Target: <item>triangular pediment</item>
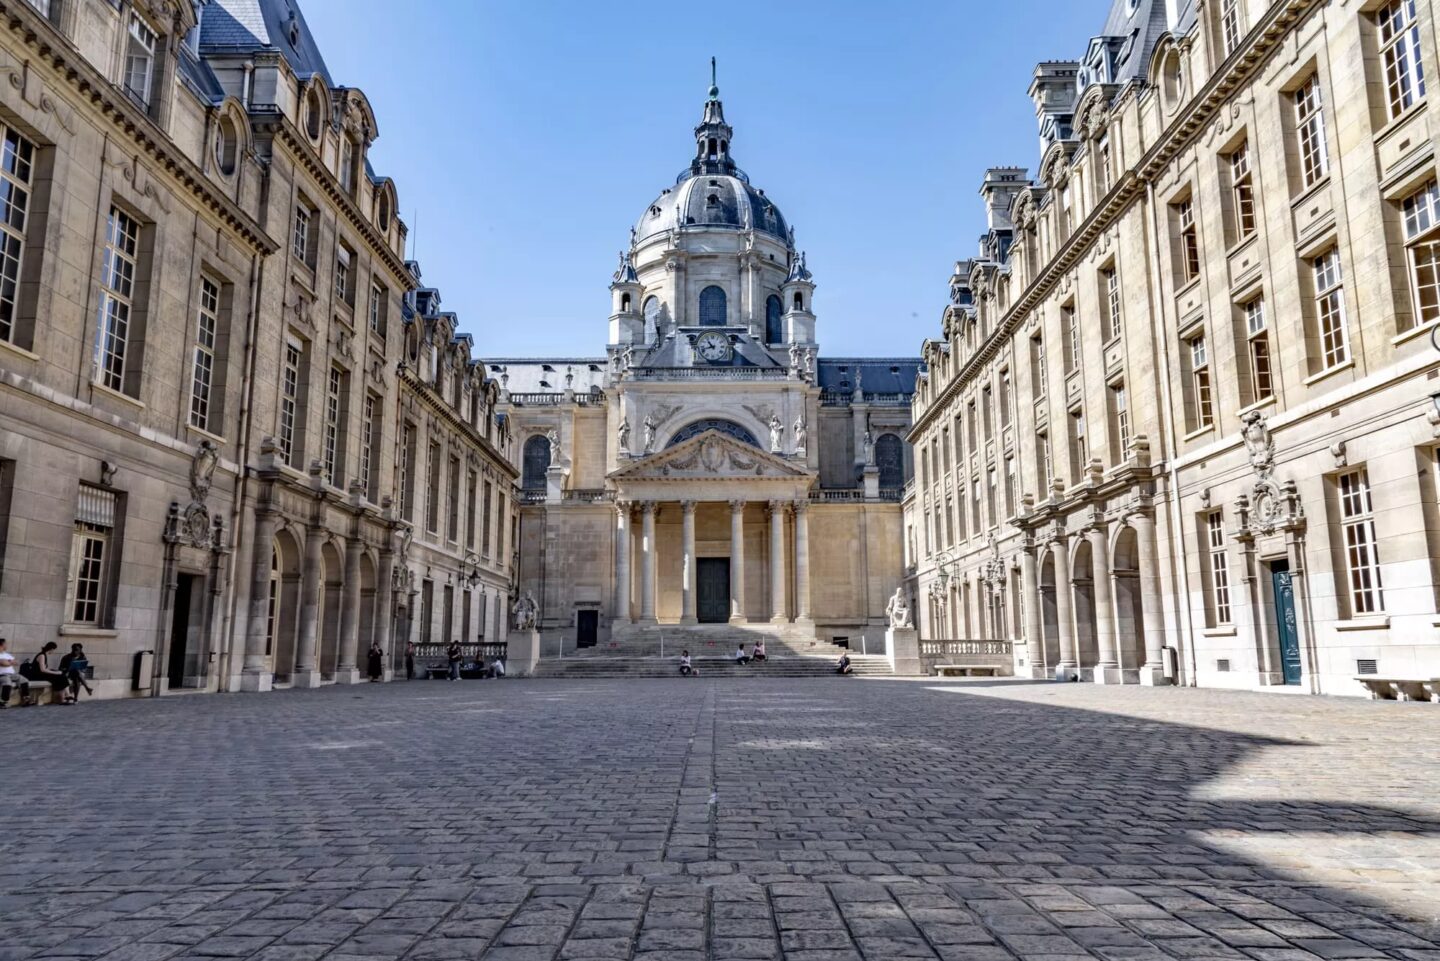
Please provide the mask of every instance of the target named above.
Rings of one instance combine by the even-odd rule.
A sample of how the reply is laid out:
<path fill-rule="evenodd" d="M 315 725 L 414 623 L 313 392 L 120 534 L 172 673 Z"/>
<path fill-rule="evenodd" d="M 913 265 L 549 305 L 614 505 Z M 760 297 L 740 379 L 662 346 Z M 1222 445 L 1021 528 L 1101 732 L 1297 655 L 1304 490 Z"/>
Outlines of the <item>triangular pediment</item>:
<path fill-rule="evenodd" d="M 769 453 L 715 430 L 710 430 L 668 449 L 636 459 L 611 473 L 610 478 L 618 482 L 711 479 L 773 479 L 796 480 L 811 478 L 811 472 L 779 456 Z"/>

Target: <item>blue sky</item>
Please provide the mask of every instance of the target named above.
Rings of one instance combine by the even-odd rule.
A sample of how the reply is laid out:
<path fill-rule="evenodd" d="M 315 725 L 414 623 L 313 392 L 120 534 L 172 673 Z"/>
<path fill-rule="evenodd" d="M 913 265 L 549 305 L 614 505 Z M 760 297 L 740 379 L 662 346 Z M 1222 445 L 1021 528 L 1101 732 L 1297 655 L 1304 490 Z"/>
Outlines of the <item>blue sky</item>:
<path fill-rule="evenodd" d="M 1104 21 L 1106 0 L 1022 0 L 1005 4 L 972 0 L 910 0 L 886 4 L 848 0 L 736 0 L 726 3 L 566 0 L 410 0 L 408 23 L 397 20 L 393 0 L 300 0 L 336 82 L 366 91 L 381 127 L 371 158 L 378 172 L 394 177 L 427 283 L 438 288 L 483 357 L 603 354 L 611 272 L 634 220 L 689 161 L 714 54 L 737 161 L 788 217 L 817 280 L 818 337 L 824 355 L 917 355 L 922 339 L 937 331 L 953 260 L 971 255 L 985 222 L 977 191 L 985 167 L 1037 163 L 1035 116 L 1025 91 L 1037 60 L 1077 58 Z"/>

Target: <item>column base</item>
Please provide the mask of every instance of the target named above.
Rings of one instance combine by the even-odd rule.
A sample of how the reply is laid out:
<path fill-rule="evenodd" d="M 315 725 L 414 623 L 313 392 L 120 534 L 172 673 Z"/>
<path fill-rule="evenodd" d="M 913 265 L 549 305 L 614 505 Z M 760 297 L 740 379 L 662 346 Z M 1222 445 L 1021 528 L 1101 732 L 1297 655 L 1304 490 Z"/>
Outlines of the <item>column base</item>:
<path fill-rule="evenodd" d="M 694 616 L 686 615 L 681 617 L 679 624 L 684 625 L 693 625 L 698 624 L 698 618 Z"/>
<path fill-rule="evenodd" d="M 1040 680 L 1045 680 L 1051 677 L 1050 671 L 1042 664 L 1032 662 L 1029 675 L 1031 679 Z"/>
<path fill-rule="evenodd" d="M 322 676 L 319 671 L 311 670 L 302 672 L 298 671 L 291 675 L 291 689 L 314 689 L 322 686 Z"/>
<path fill-rule="evenodd" d="M 1139 670 L 1139 684 L 1143 686 L 1169 686 L 1173 683 L 1166 677 L 1162 665 L 1146 665 Z"/>
<path fill-rule="evenodd" d="M 1077 682 L 1080 678 L 1080 672 L 1077 664 L 1062 662 L 1055 667 L 1054 672 L 1054 680 L 1062 682 Z"/>
<path fill-rule="evenodd" d="M 359 684 L 362 680 L 361 674 L 358 668 L 339 668 L 335 674 L 334 681 L 336 684 L 347 685 Z"/>
<path fill-rule="evenodd" d="M 815 623 L 812 617 L 805 615 L 795 617 L 793 623 L 798 626 L 813 627 Z"/>
<path fill-rule="evenodd" d="M 770 623 L 779 625 L 782 624 L 786 624 L 790 623 L 789 618 L 783 615 L 773 615 L 770 619 Z"/>
<path fill-rule="evenodd" d="M 1125 674 L 1117 665 L 1098 665 L 1094 668 L 1093 679 L 1094 683 L 1105 685 L 1122 685 L 1126 683 Z"/>
<path fill-rule="evenodd" d="M 635 623 L 642 626 L 654 626 L 658 624 L 658 620 L 655 616 L 647 617 L 642 616 Z"/>
<path fill-rule="evenodd" d="M 244 672 L 239 679 L 239 691 L 250 693 L 263 693 L 271 691 L 273 687 L 273 674 L 269 672 Z"/>
<path fill-rule="evenodd" d="M 732 625 L 745 625 L 750 623 L 746 616 L 738 614 L 732 614 L 728 619 L 728 623 Z"/>

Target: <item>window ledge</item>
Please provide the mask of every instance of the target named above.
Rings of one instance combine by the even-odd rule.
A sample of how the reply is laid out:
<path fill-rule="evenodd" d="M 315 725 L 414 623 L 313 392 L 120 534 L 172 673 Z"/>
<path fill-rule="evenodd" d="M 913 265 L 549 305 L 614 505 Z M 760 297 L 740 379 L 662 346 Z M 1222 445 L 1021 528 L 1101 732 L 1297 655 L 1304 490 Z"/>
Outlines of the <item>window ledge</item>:
<path fill-rule="evenodd" d="M 1237 628 L 1233 625 L 1222 625 L 1214 627 L 1202 628 L 1201 635 L 1208 638 L 1227 637 L 1232 637 L 1237 636 Z"/>
<path fill-rule="evenodd" d="M 1203 272 L 1203 267 L 1201 273 L 1198 273 L 1193 277 L 1184 280 L 1176 290 L 1174 296 L 1177 300 L 1182 296 L 1198 286 L 1200 284 Z"/>
<path fill-rule="evenodd" d="M 142 401 L 127 394 L 107 387 L 101 384 L 91 381 L 92 392 L 97 392 L 103 395 L 115 398 L 135 407 L 140 410 L 146 409 L 146 404 Z"/>
<path fill-rule="evenodd" d="M 17 356 L 30 361 L 37 361 L 40 359 L 38 355 L 15 344 L 4 340 L 0 340 L 0 348 Z"/>
<path fill-rule="evenodd" d="M 1344 632 L 1388 629 L 1390 620 L 1389 615 L 1374 615 L 1353 618 L 1346 620 L 1338 620 L 1332 623 L 1335 631 Z"/>
<path fill-rule="evenodd" d="M 293 260 L 292 279 L 302 287 L 304 291 L 314 297 L 315 270 L 302 260 Z"/>
<path fill-rule="evenodd" d="M 1225 255 L 1227 259 L 1231 259 L 1245 247 L 1255 242 L 1259 236 L 1258 228 L 1250 233 L 1234 242 L 1226 251 Z"/>
<path fill-rule="evenodd" d="M 112 639 L 119 637 L 119 632 L 114 629 L 108 629 L 86 624 L 61 624 L 58 630 L 59 636 L 74 637 L 84 637 L 100 639 Z"/>
<path fill-rule="evenodd" d="M 1331 175 L 1328 171 L 1327 174 L 1314 184 L 1304 189 L 1292 198 L 1291 203 L 1292 210 L 1313 199 L 1315 195 L 1329 187 L 1331 180 Z"/>
<path fill-rule="evenodd" d="M 199 435 L 203 438 L 208 439 L 218 447 L 224 447 L 227 443 L 224 437 L 216 434 L 187 422 L 186 427 L 188 432 Z"/>
<path fill-rule="evenodd" d="M 1340 372 L 1354 367 L 1355 363 L 1353 358 L 1346 361 L 1316 373 L 1304 379 L 1303 385 L 1308 387 L 1320 381 Z"/>
<path fill-rule="evenodd" d="M 1276 398 L 1273 393 L 1271 396 L 1262 400 L 1253 403 L 1237 411 L 1237 416 L 1241 417 L 1250 412 L 1273 406 L 1276 404 Z"/>
<path fill-rule="evenodd" d="M 1440 325 L 1440 320 L 1434 320 L 1422 325 L 1415 326 L 1391 338 L 1392 345 L 1397 346 L 1435 331 Z"/>
<path fill-rule="evenodd" d="M 1204 436 L 1204 435 L 1213 433 L 1215 429 L 1213 422 L 1212 424 L 1201 427 L 1186 434 L 1181 438 L 1182 442 L 1189 442 Z"/>
<path fill-rule="evenodd" d="M 1376 131 L 1373 138 L 1375 144 L 1379 144 L 1390 137 L 1394 132 L 1405 125 L 1412 119 L 1425 111 L 1428 100 L 1423 99 L 1418 101 L 1396 117 L 1389 120 Z M 1416 144 L 1416 150 L 1430 142 L 1426 137 Z"/>

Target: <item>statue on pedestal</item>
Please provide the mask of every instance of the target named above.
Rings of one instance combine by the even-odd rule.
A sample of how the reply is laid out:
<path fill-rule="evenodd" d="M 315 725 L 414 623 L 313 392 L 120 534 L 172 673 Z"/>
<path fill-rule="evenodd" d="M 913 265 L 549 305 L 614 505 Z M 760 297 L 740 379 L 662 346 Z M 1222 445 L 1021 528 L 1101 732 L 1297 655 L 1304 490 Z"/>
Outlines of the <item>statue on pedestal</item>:
<path fill-rule="evenodd" d="M 526 590 L 516 601 L 512 608 L 515 630 L 530 631 L 535 629 L 538 609 L 537 605 L 530 592 Z"/>
<path fill-rule="evenodd" d="M 903 588 L 897 587 L 893 595 L 888 599 L 885 610 L 891 629 L 909 629 L 913 628 L 909 603 L 903 592 Z"/>

